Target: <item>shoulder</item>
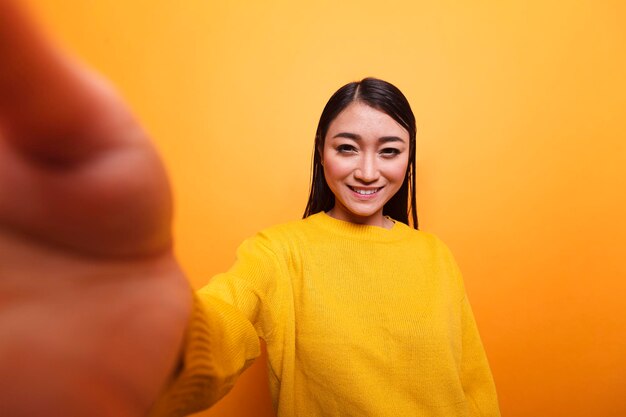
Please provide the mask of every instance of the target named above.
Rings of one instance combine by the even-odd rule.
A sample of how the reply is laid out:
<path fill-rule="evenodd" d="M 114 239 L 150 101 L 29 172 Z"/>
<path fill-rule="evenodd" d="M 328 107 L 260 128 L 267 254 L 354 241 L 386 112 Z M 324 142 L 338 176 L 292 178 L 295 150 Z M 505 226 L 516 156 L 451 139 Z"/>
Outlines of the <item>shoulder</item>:
<path fill-rule="evenodd" d="M 298 219 L 274 225 L 263 229 L 251 238 L 261 242 L 269 246 L 274 246 L 283 244 L 306 232 L 308 227 L 306 219 Z"/>
<path fill-rule="evenodd" d="M 415 231 L 422 245 L 422 249 L 417 255 L 430 269 L 432 273 L 442 277 L 447 277 L 452 285 L 451 288 L 455 288 L 460 291 L 461 296 L 464 291 L 464 285 L 462 275 L 454 256 L 452 252 L 446 243 L 433 233 L 419 231 Z"/>
<path fill-rule="evenodd" d="M 451 256 L 450 250 L 448 247 L 438 236 L 431 232 L 414 229 L 402 223 L 399 223 L 395 226 L 400 228 L 404 236 L 407 243 L 418 246 L 424 249 L 438 253 L 447 256 Z"/>
<path fill-rule="evenodd" d="M 407 230 L 405 242 L 410 247 L 413 254 L 422 261 L 432 265 L 436 265 L 456 275 L 459 274 L 458 266 L 452 252 L 446 243 L 436 235 L 430 232 L 412 229 L 406 225 Z"/>
<path fill-rule="evenodd" d="M 303 238 L 306 233 L 307 227 L 306 220 L 301 219 L 299 220 L 294 220 L 270 226 L 261 230 L 254 235 L 246 238 L 240 246 L 239 251 L 245 250 L 249 251 L 269 253 L 279 257 L 281 257 L 291 252 Z"/>

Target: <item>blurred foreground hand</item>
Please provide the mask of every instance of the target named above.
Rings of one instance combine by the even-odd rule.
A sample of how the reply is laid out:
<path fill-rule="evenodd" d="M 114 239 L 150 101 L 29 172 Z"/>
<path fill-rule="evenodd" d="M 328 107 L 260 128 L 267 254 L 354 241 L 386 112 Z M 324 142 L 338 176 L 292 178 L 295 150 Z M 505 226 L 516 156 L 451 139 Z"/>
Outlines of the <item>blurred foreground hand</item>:
<path fill-rule="evenodd" d="M 110 86 L 49 43 L 15 1 L 0 0 L 0 416 L 144 416 L 175 366 L 190 306 L 190 289 L 171 253 L 171 196 L 164 168 L 148 138 Z"/>

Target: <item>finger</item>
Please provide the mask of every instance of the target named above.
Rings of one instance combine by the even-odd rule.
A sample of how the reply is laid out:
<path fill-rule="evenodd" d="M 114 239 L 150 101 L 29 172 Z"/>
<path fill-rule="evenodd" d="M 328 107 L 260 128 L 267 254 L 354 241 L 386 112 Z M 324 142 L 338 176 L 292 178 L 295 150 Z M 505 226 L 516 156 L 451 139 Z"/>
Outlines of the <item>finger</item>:
<path fill-rule="evenodd" d="M 166 176 L 161 163 L 146 135 L 113 89 L 98 76 L 64 53 L 48 40 L 16 2 L 0 0 L 0 227 L 26 233 L 43 242 L 59 244 L 87 254 L 131 256 L 157 252 L 170 246 L 171 198 Z"/>
<path fill-rule="evenodd" d="M 43 162 L 63 163 L 79 161 L 104 149 L 122 145 L 137 135 L 120 134 L 124 130 L 115 131 L 119 125 L 127 126 L 133 118 L 108 83 L 62 51 L 59 47 L 49 40 L 17 2 L 6 0 L 0 0 L 0 124 L 4 138 L 14 147 L 28 156 Z"/>

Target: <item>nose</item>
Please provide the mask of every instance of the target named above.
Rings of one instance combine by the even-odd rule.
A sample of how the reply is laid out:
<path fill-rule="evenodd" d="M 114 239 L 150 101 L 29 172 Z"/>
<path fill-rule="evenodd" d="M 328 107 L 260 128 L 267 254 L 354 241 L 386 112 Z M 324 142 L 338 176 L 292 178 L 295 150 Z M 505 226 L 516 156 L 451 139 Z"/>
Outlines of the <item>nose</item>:
<path fill-rule="evenodd" d="M 355 179 L 363 183 L 369 184 L 375 182 L 379 177 L 379 172 L 375 155 L 363 155 L 359 160 L 357 165 L 354 171 L 354 175 Z"/>

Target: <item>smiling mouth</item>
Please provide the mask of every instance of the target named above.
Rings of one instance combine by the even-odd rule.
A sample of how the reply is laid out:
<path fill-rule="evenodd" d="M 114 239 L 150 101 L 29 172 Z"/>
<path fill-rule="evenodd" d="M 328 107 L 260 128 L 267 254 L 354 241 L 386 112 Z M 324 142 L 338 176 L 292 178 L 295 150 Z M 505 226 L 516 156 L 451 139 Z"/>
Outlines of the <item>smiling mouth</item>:
<path fill-rule="evenodd" d="M 348 186 L 351 190 L 360 195 L 364 195 L 365 196 L 374 194 L 381 190 L 384 187 L 372 188 L 368 188 L 356 187 Z"/>

